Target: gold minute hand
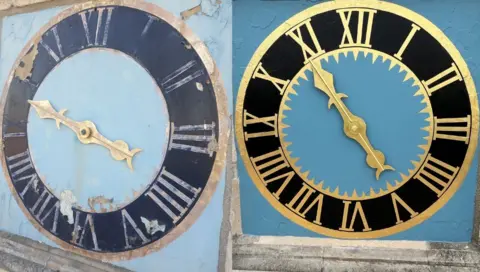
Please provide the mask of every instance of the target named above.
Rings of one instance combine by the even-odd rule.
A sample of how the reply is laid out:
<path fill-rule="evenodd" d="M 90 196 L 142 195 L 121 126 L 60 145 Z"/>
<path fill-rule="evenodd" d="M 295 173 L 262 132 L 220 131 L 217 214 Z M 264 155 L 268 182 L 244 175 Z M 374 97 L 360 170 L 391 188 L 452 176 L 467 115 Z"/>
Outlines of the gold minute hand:
<path fill-rule="evenodd" d="M 343 102 L 342 99 L 348 97 L 348 96 L 342 93 L 337 93 L 335 89 L 333 75 L 321 67 L 319 62 L 316 64 L 310 61 L 313 70 L 315 87 L 321 90 L 328 95 L 329 99 L 328 106 L 330 108 L 332 104 L 336 106 L 341 115 L 344 122 L 344 132 L 346 136 L 356 141 L 360 144 L 367 154 L 366 161 L 368 166 L 372 168 L 377 169 L 376 174 L 376 179 L 378 180 L 381 173 L 386 170 L 395 170 L 390 166 L 385 164 L 385 157 L 382 152 L 373 148 L 367 136 L 366 129 L 366 124 L 363 119 L 355 115 L 353 115 Z"/>
<path fill-rule="evenodd" d="M 126 142 L 119 140 L 112 142 L 99 133 L 94 123 L 90 121 L 84 121 L 80 122 L 74 121 L 64 116 L 66 110 L 64 109 L 57 112 L 48 100 L 39 101 L 27 100 L 35 109 L 39 117 L 43 119 L 54 119 L 56 122 L 57 128 L 60 129 L 60 123 L 68 127 L 75 132 L 80 142 L 84 144 L 97 144 L 105 147 L 109 150 L 112 157 L 116 160 L 126 160 L 128 167 L 133 171 L 132 160 L 135 154 L 141 151 L 141 149 L 137 149 L 129 150 L 128 145 Z"/>

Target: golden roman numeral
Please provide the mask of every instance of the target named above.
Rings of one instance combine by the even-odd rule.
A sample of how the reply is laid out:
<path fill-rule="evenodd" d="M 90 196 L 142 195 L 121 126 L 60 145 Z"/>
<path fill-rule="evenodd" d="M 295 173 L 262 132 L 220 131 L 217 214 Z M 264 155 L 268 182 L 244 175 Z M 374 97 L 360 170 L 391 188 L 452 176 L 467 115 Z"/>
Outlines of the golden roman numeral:
<path fill-rule="evenodd" d="M 283 182 L 281 186 L 273 195 L 278 199 L 280 195 L 291 180 L 294 176 L 294 172 L 290 171 L 286 173 L 278 175 L 274 175 L 275 174 L 279 171 L 285 168 L 290 168 L 282 151 L 280 147 L 279 149 L 254 158 L 252 157 L 250 158 L 254 165 L 254 167 L 258 174 L 266 185 L 274 181 L 281 180 L 283 179 Z M 271 175 L 275 176 L 271 177 L 270 177 Z"/>
<path fill-rule="evenodd" d="M 245 132 L 245 141 L 248 141 L 248 139 L 261 137 L 272 136 L 278 137 L 277 124 L 277 113 L 273 116 L 262 117 L 260 118 L 249 113 L 245 110 L 244 111 L 244 127 L 245 127 L 252 124 L 263 124 L 267 126 L 269 130 L 268 131 L 249 133 Z"/>
<path fill-rule="evenodd" d="M 364 226 L 363 231 L 368 231 L 372 230 L 368 225 L 365 214 L 363 210 L 363 208 L 360 202 L 356 202 L 352 216 L 349 220 L 349 207 L 351 203 L 351 201 L 343 201 L 344 205 L 344 210 L 341 229 L 340 227 L 339 230 L 346 231 L 354 231 L 354 228 L 353 228 L 357 215 L 360 215 L 363 225 Z M 350 221 L 349 227 L 347 229 L 347 225 L 348 221 Z"/>
<path fill-rule="evenodd" d="M 317 207 L 316 218 L 313 222 L 321 226 L 320 218 L 321 220 L 321 216 L 323 201 L 323 194 L 319 194 L 308 206 L 303 212 L 301 211 L 310 197 L 316 190 L 311 187 L 304 182 L 302 187 L 297 193 L 294 197 L 286 206 L 298 215 L 304 218 L 307 212 L 308 212 L 316 205 Z M 301 201 L 299 203 L 298 201 L 301 197 Z"/>
<path fill-rule="evenodd" d="M 402 60 L 402 56 L 405 50 L 411 41 L 417 31 L 421 28 L 414 24 L 412 24 L 412 28 L 410 32 L 404 41 L 401 47 L 397 53 L 393 55 L 397 58 L 397 59 Z"/>
<path fill-rule="evenodd" d="M 471 125 L 470 120 L 470 114 L 466 117 L 458 118 L 440 118 L 434 117 L 434 133 L 433 140 L 440 139 L 445 139 L 449 140 L 462 141 L 466 143 L 464 144 L 469 144 L 470 130 Z M 452 126 L 452 124 L 463 124 L 462 126 Z M 454 132 L 456 134 L 451 134 L 450 132 Z M 464 134 L 464 136 L 458 134 L 460 133 Z"/>
<path fill-rule="evenodd" d="M 448 187 L 455 177 L 459 170 L 459 167 L 454 167 L 442 161 L 435 158 L 429 153 L 425 162 L 422 167 L 419 171 L 414 177 L 420 181 L 437 194 L 438 197 L 440 197 Z M 432 181 L 442 188 L 441 190 L 434 185 Z"/>
<path fill-rule="evenodd" d="M 436 91 L 456 81 L 461 81 L 463 80 L 459 70 L 457 66 L 453 63 L 452 62 L 452 66 L 444 71 L 440 73 L 432 78 L 426 81 L 422 81 L 423 85 L 425 86 L 426 90 L 430 97 L 435 91 Z M 452 73 L 456 74 L 452 76 L 451 75 Z"/>
<path fill-rule="evenodd" d="M 403 201 L 396 193 L 392 193 L 391 196 L 395 212 L 396 218 L 397 219 L 396 224 L 399 224 L 403 222 L 400 218 L 400 217 L 397 204 L 399 204 L 406 210 L 410 213 L 412 219 L 414 217 L 419 214 L 416 212 Z"/>
<path fill-rule="evenodd" d="M 287 32 L 286 35 L 292 38 L 301 48 L 304 58 L 304 64 L 306 64 L 312 59 L 326 52 L 322 49 L 319 43 L 311 24 L 311 19 L 307 19 L 296 26 Z M 304 38 L 303 40 L 301 29 L 304 26 L 307 30 L 310 38 L 313 43 L 314 48 L 312 48 L 306 44 Z"/>
<path fill-rule="evenodd" d="M 254 73 L 252 77 L 254 79 L 258 77 L 259 78 L 269 81 L 274 84 L 274 85 L 279 91 L 282 96 L 284 92 L 288 85 L 290 81 L 291 80 L 284 80 L 274 77 L 270 76 L 263 66 L 261 62 L 260 62 L 258 66 L 256 68 Z"/>
<path fill-rule="evenodd" d="M 359 46 L 371 48 L 371 43 L 370 43 L 373 24 L 374 15 L 377 10 L 373 10 L 361 8 L 351 8 L 349 9 L 345 9 L 337 10 L 338 15 L 339 13 L 344 30 L 341 43 L 339 48 Z M 354 12 L 358 12 L 357 27 L 356 37 L 354 38 L 351 31 L 350 26 L 351 17 Z M 364 21 L 365 13 L 367 13 L 367 25 L 364 29 Z"/>

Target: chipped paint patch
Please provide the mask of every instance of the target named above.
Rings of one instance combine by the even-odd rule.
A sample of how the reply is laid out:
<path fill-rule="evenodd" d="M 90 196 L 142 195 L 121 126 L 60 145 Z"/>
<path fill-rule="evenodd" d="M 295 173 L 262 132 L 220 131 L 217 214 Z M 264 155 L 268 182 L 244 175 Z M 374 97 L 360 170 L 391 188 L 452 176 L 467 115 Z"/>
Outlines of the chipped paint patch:
<path fill-rule="evenodd" d="M 147 231 L 150 235 L 152 235 L 159 231 L 164 232 L 166 227 L 165 224 L 159 225 L 158 221 L 157 220 L 153 220 L 151 221 L 143 217 L 141 217 L 141 220 L 143 224 L 144 224 Z"/>
<path fill-rule="evenodd" d="M 180 13 L 182 20 L 186 20 L 192 16 L 196 14 L 201 12 L 202 10 L 201 5 L 197 5 L 197 6 L 191 8 L 184 11 Z"/>
<path fill-rule="evenodd" d="M 98 204 L 100 207 L 100 211 L 105 212 L 107 211 L 107 209 L 103 206 L 109 204 L 109 208 L 108 210 L 112 210 L 112 208 L 113 198 L 107 198 L 102 195 L 99 196 L 93 197 L 88 198 L 88 204 L 91 210 L 96 212 L 95 206 Z"/>
<path fill-rule="evenodd" d="M 202 0 L 199 4 L 195 6 L 180 13 L 182 19 L 185 20 L 189 19 L 191 16 L 199 14 L 204 15 L 210 17 L 215 17 L 218 13 L 221 4 L 221 0 Z"/>
<path fill-rule="evenodd" d="M 31 76 L 31 72 L 33 67 L 33 63 L 38 53 L 38 46 L 36 43 L 30 50 L 21 60 L 20 64 L 16 70 L 15 71 L 15 76 L 17 76 L 20 80 L 24 81 L 29 77 Z"/>
<path fill-rule="evenodd" d="M 218 144 L 215 138 L 211 138 L 213 139 L 208 143 L 207 149 L 210 154 L 212 154 L 214 152 L 218 151 Z"/>
<path fill-rule="evenodd" d="M 200 82 L 196 82 L 196 86 L 199 91 L 203 91 L 203 86 Z"/>
<path fill-rule="evenodd" d="M 69 225 L 74 223 L 74 218 L 73 214 L 72 205 L 76 203 L 78 201 L 77 200 L 72 191 L 68 190 L 65 190 L 61 192 L 60 199 L 60 210 L 61 214 L 68 217 L 68 221 Z"/>

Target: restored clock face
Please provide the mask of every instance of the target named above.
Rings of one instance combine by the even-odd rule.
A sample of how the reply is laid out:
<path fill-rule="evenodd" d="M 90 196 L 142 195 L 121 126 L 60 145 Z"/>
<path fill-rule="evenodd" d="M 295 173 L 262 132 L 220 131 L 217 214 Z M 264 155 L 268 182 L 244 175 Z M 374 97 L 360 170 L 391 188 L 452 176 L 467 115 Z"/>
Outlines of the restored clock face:
<path fill-rule="evenodd" d="M 420 223 L 438 211 L 452 196 L 461 184 L 468 170 L 476 149 L 478 134 L 478 103 L 473 81 L 465 62 L 455 47 L 441 31 L 425 18 L 403 7 L 386 2 L 369 1 L 331 1 L 314 6 L 296 15 L 277 28 L 258 48 L 246 69 L 239 90 L 236 109 L 236 133 L 240 152 L 250 176 L 264 197 L 282 214 L 298 224 L 318 233 L 339 238 L 373 238 L 393 234 Z"/>
<path fill-rule="evenodd" d="M 1 108 L 2 162 L 7 181 L 20 207 L 35 227 L 64 248 L 89 256 L 106 260 L 125 259 L 144 255 L 169 243 L 188 228 L 199 215 L 212 195 L 223 167 L 227 130 L 226 100 L 217 70 L 203 43 L 178 19 L 156 6 L 136 1 L 98 1 L 93 3 L 76 6 L 60 14 L 41 30 L 25 47 L 14 66 L 2 94 Z"/>

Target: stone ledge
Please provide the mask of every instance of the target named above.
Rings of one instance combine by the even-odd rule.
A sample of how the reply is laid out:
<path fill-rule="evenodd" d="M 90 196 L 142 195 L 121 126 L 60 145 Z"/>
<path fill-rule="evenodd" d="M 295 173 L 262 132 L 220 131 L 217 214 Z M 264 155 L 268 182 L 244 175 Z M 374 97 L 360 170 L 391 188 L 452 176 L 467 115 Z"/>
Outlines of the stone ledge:
<path fill-rule="evenodd" d="M 434 271 L 480 271 L 480 252 L 467 243 L 436 243 L 401 241 L 353 241 L 317 238 L 279 237 L 236 235 L 233 240 L 233 269 L 240 271 L 273 271 L 282 272 L 286 271 L 305 272 L 316 271 Z"/>
<path fill-rule="evenodd" d="M 53 1 L 51 0 L 0 0 L 0 11 L 2 10 L 6 10 L 15 7 L 22 7 L 34 4 Z"/>
<path fill-rule="evenodd" d="M 0 272 L 2 265 L 10 271 L 63 271 L 76 272 L 84 271 L 127 272 L 129 270 L 109 264 L 68 252 L 61 249 L 52 247 L 24 237 L 19 236 L 2 231 L 0 231 Z"/>

